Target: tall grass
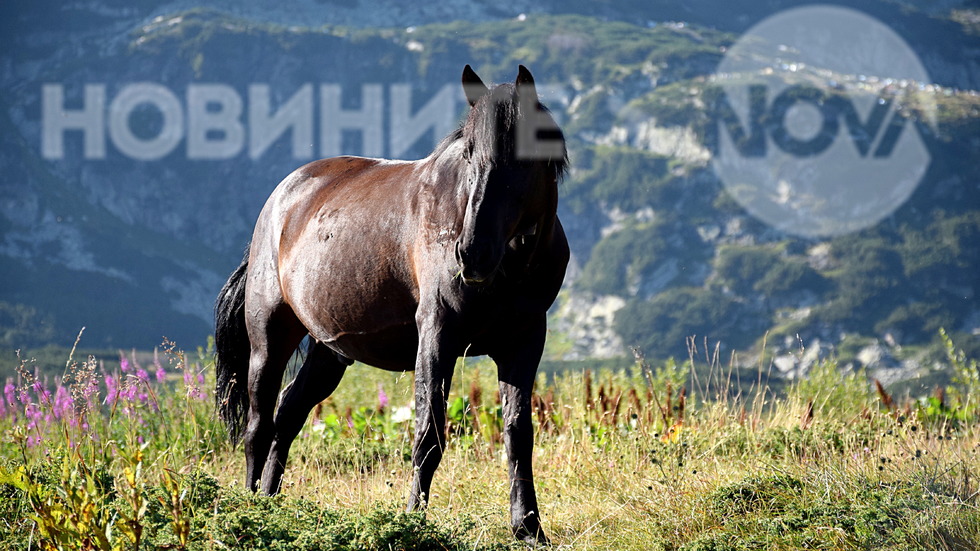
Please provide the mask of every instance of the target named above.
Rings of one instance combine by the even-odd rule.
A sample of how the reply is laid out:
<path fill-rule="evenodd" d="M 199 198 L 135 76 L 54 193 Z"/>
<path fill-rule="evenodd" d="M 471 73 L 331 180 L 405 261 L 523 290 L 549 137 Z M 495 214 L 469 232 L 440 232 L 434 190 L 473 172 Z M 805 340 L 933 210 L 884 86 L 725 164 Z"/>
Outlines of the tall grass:
<path fill-rule="evenodd" d="M 165 343 L 164 360 L 155 354 L 152 365 L 141 365 L 134 356 L 120 355 L 118 363 L 110 368 L 92 356 L 78 362 L 70 355 L 62 377 L 54 381 L 40 378 L 37 366 L 29 359 L 22 359 L 18 381 L 6 380 L 0 400 L 0 452 L 0 482 L 5 483 L 4 520 L 12 538 L 47 548 L 105 549 L 139 546 L 145 542 L 148 514 L 169 512 L 177 540 L 186 539 L 186 520 L 180 516 L 184 489 L 176 475 L 211 461 L 214 455 L 226 451 L 222 431 L 214 419 L 210 385 L 205 374 L 209 353 L 200 349 L 196 363 L 191 361 L 171 343 Z M 154 483 L 168 494 L 169 502 L 161 497 L 162 510 L 151 511 Z"/>
<path fill-rule="evenodd" d="M 830 360 L 777 394 L 767 387 L 764 359 L 756 374 L 741 374 L 708 351 L 693 351 L 688 361 L 649 366 L 639 357 L 631 369 L 560 372 L 539 377 L 532 406 L 536 429 L 535 472 L 545 528 L 557 546 L 576 549 L 974 549 L 980 540 L 980 514 L 977 509 L 980 443 L 977 368 L 945 339 L 953 383 L 931 396 L 903 403 L 858 372 L 844 373 Z M 501 411 L 492 364 L 480 359 L 459 363 L 449 401 L 449 448 L 434 481 L 427 515 L 400 512 L 412 471 L 408 456 L 413 428 L 412 377 L 353 365 L 335 395 L 317 407 L 293 448 L 281 496 L 267 499 L 242 490 L 243 454 L 226 445 L 213 411 L 210 351 L 201 349 L 193 362 L 171 346 L 154 365 L 140 366 L 129 356 L 108 368 L 93 359 L 70 363 L 62 381 L 36 381 L 27 362 L 21 380 L 8 382 L 0 409 L 3 548 L 114 549 L 118 548 L 463 549 L 519 548 L 508 532 L 506 460 L 501 434 Z"/>

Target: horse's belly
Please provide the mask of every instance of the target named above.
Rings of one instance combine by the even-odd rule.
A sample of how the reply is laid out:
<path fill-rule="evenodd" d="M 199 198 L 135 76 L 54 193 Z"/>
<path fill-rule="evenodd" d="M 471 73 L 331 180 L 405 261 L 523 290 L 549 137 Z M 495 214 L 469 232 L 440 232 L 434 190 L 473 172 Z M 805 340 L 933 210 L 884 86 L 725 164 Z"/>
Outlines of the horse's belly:
<path fill-rule="evenodd" d="M 352 359 L 381 367 L 403 370 L 413 366 L 417 340 L 415 321 L 417 299 L 407 261 L 394 237 L 371 224 L 351 222 L 352 209 L 347 209 L 309 225 L 293 243 L 291 250 L 280 258 L 279 277 L 284 299 L 313 337 Z"/>
<path fill-rule="evenodd" d="M 335 337 L 327 343 L 330 348 L 343 355 L 354 360 L 379 368 L 392 371 L 409 371 L 415 369 L 415 361 L 418 344 L 418 334 L 414 324 L 386 327 L 370 333 L 348 333 Z"/>
<path fill-rule="evenodd" d="M 358 273 L 344 273 L 341 277 L 327 277 L 332 273 L 336 276 L 337 272 L 329 269 L 331 262 L 327 257 L 322 257 L 321 270 L 311 271 L 317 275 L 291 279 L 292 285 L 285 285 L 287 291 L 285 298 L 312 337 L 351 359 L 382 368 L 399 371 L 413 369 L 418 339 L 415 317 L 417 303 L 412 293 L 396 279 L 383 277 L 369 271 Z"/>

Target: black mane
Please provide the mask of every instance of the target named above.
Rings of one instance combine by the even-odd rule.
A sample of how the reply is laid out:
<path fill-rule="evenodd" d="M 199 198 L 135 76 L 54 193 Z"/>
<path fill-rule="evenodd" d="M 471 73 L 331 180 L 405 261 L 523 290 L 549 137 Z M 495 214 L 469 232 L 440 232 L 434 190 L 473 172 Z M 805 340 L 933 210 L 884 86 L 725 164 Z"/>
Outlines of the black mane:
<path fill-rule="evenodd" d="M 562 141 L 562 152 L 561 156 L 547 156 L 519 158 L 516 146 L 517 125 L 524 124 L 527 114 L 522 112 L 516 84 L 506 83 L 495 86 L 474 105 L 461 125 L 442 140 L 433 151 L 433 156 L 440 156 L 457 143 L 462 142 L 465 159 L 487 169 L 497 166 L 508 166 L 518 163 L 545 162 L 559 184 L 566 174 L 568 162 L 564 136 L 557 124 L 551 128 L 539 132 L 539 140 Z M 550 111 L 538 101 L 536 107 L 550 118 Z"/>

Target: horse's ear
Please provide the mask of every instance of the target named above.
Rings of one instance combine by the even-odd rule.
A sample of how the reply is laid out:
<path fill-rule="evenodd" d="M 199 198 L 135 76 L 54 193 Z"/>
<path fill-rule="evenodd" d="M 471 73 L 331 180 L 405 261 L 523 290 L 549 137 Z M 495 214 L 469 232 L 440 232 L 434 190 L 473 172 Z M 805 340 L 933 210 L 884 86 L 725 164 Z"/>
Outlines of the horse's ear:
<path fill-rule="evenodd" d="M 518 74 L 515 83 L 519 89 L 523 89 L 528 91 L 533 92 L 535 100 L 537 98 L 537 94 L 533 77 L 529 70 L 523 65 L 519 65 Z"/>
<path fill-rule="evenodd" d="M 467 101 L 471 107 L 476 104 L 478 100 L 490 91 L 468 63 L 464 68 L 462 75 L 462 84 Z"/>

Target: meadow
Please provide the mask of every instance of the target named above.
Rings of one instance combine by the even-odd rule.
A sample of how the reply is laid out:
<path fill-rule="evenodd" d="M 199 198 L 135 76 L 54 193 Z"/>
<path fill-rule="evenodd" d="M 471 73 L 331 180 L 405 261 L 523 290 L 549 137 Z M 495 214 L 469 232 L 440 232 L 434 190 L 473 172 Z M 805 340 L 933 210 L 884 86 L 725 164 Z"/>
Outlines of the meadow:
<path fill-rule="evenodd" d="M 808 377 L 773 391 L 765 358 L 754 373 L 740 373 L 709 351 L 693 348 L 689 359 L 650 365 L 640 357 L 629 369 L 571 370 L 540 374 L 534 399 L 536 480 L 545 528 L 555 549 L 678 550 L 806 549 L 976 549 L 980 538 L 980 379 L 976 365 L 943 334 L 951 383 L 920 399 L 894 397 L 859 371 L 845 371 L 831 359 L 814 366 Z M 459 361 L 449 402 L 449 448 L 436 475 L 427 513 L 407 513 L 402 509 L 411 476 L 412 374 L 394 374 L 358 365 L 351 367 L 336 393 L 314 411 L 293 450 L 280 497 L 255 496 L 243 488 L 243 450 L 232 448 L 214 412 L 212 352 L 206 348 L 187 354 L 168 342 L 150 362 L 120 352 L 119 358 L 68 358 L 61 376 L 35 376 L 39 367 L 24 357 L 19 378 L 6 381 L 0 399 L 0 549 L 521 549 L 508 532 L 506 463 L 502 444 L 500 408 L 492 362 L 481 359 Z"/>

